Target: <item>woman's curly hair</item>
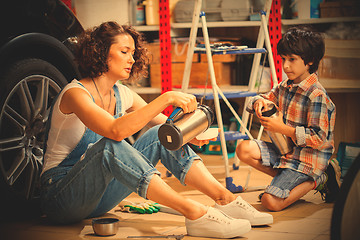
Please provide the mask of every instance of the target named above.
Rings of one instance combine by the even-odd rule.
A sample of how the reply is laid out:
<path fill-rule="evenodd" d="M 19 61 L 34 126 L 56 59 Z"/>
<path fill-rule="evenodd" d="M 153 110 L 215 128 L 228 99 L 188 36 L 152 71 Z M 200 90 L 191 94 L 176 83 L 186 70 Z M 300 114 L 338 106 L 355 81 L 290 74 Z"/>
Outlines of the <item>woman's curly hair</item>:
<path fill-rule="evenodd" d="M 148 50 L 144 47 L 145 41 L 142 34 L 136 31 L 132 26 L 126 25 L 120 25 L 112 21 L 102 23 L 101 25 L 87 30 L 78 38 L 77 50 L 75 56 L 79 66 L 79 70 L 83 78 L 87 77 L 92 78 L 98 77 L 109 70 L 108 65 L 108 58 L 110 47 L 115 41 L 115 37 L 122 34 L 128 34 L 133 38 L 135 45 L 135 49 L 134 58 L 135 62 L 133 65 L 131 73 L 128 81 L 133 82 L 142 77 L 145 77 L 149 74 L 147 69 L 149 62 L 149 57 Z"/>

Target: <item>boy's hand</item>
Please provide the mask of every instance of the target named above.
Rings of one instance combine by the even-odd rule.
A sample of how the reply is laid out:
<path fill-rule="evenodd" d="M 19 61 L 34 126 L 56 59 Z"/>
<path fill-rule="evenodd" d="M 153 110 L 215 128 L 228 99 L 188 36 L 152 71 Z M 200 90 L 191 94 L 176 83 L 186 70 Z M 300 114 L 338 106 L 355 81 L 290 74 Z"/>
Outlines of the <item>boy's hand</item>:
<path fill-rule="evenodd" d="M 283 121 L 283 116 L 282 112 L 279 111 L 278 113 L 279 113 L 277 117 L 266 117 L 260 116 L 259 118 L 260 122 L 263 126 L 265 130 L 273 132 L 278 132 L 282 133 L 282 131 L 286 126 Z"/>
<path fill-rule="evenodd" d="M 257 115 L 258 118 L 261 118 L 262 116 L 262 112 L 265 111 L 269 110 L 268 107 L 268 105 L 264 99 L 261 98 L 257 100 L 253 105 L 254 110 L 256 115 Z"/>

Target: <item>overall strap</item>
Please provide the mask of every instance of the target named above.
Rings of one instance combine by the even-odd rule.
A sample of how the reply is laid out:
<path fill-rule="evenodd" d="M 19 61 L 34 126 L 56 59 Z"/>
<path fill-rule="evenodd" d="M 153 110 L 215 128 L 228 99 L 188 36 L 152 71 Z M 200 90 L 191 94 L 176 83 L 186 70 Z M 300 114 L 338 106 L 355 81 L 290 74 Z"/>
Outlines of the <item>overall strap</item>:
<path fill-rule="evenodd" d="M 43 149 L 43 156 L 44 158 L 47 149 L 47 145 L 48 137 L 51 125 L 51 120 L 54 106 L 57 100 L 63 89 L 60 90 L 60 91 L 54 99 L 51 104 L 49 113 L 47 121 L 45 127 L 45 131 L 44 133 L 45 135 Z"/>
<path fill-rule="evenodd" d="M 121 102 L 121 98 L 118 86 L 115 84 L 113 88 L 115 94 L 116 102 L 115 118 L 117 118 L 121 116 L 122 106 Z"/>
<path fill-rule="evenodd" d="M 91 93 L 88 91 L 82 83 L 78 81 L 77 84 L 78 84 L 84 88 L 90 95 L 93 101 L 95 102 L 95 100 Z"/>

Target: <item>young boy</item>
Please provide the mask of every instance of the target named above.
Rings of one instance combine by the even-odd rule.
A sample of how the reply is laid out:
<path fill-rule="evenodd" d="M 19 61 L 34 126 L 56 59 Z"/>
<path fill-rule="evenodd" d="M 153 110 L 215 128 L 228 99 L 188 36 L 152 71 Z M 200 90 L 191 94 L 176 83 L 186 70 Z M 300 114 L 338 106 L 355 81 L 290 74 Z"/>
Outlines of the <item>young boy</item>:
<path fill-rule="evenodd" d="M 265 130 L 280 133 L 290 138 L 294 144 L 293 151 L 282 156 L 273 143 L 256 140 L 249 140 L 243 141 L 237 146 L 236 153 L 240 160 L 269 175 L 274 178 L 261 197 L 262 205 L 272 211 L 279 211 L 287 207 L 299 199 L 311 190 L 316 189 L 324 194 L 327 202 L 332 201 L 339 188 L 338 184 L 334 181 L 335 169 L 328 162 L 334 151 L 334 142 L 335 106 L 318 80 L 316 72 L 320 61 L 324 55 L 325 48 L 324 41 L 321 35 L 305 27 L 293 27 L 287 31 L 277 45 L 277 50 L 282 58 L 283 69 L 289 79 L 283 81 L 276 87 L 266 94 L 261 94 L 252 98 L 246 109 L 250 112 L 256 114 Z M 268 103 L 272 102 L 276 105 L 280 114 L 275 118 L 261 116 L 263 111 L 269 110 Z"/>

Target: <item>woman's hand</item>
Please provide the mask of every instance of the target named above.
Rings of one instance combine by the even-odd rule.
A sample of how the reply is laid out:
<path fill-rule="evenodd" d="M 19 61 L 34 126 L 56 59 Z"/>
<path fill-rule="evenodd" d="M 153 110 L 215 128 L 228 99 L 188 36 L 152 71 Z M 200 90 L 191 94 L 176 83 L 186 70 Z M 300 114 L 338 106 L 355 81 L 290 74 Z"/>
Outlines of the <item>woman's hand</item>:
<path fill-rule="evenodd" d="M 204 145 L 209 144 L 210 141 L 215 141 L 218 139 L 216 138 L 204 140 L 199 140 L 196 138 L 195 138 L 193 139 L 188 143 L 190 143 L 200 147 Z"/>
<path fill-rule="evenodd" d="M 176 91 L 168 91 L 170 92 L 166 92 L 164 95 L 169 98 L 170 104 L 171 105 L 182 108 L 184 113 L 187 113 L 195 111 L 197 107 L 197 101 L 195 96 L 194 95 Z"/>

